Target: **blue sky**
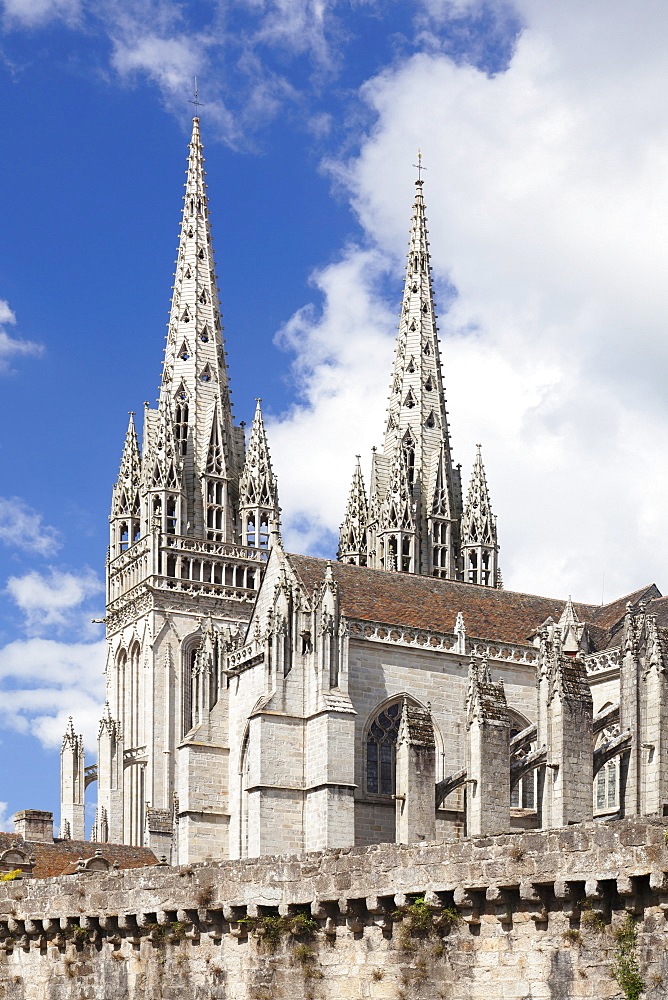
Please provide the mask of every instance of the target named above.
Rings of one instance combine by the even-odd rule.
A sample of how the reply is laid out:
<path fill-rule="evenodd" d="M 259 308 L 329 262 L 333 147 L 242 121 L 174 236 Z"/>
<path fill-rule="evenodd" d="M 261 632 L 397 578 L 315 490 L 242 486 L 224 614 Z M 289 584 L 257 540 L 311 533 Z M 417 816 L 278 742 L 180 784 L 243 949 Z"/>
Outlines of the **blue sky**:
<path fill-rule="evenodd" d="M 109 500 L 129 411 L 156 397 L 178 228 L 194 74 L 198 76 L 212 219 L 236 418 L 251 420 L 256 395 L 263 398 L 290 548 L 331 554 L 355 455 L 380 441 L 418 145 L 425 151 L 427 201 L 455 454 L 468 477 L 477 441 L 482 440 L 501 542 L 506 586 L 597 602 L 654 580 L 664 589 L 665 429 L 668 107 L 668 72 L 661 46 L 668 14 L 648 0 L 602 4 L 444 0 L 239 0 L 227 2 L 0 0 L 0 106 L 2 113 L 0 292 L 0 380 L 5 418 L 0 444 L 0 796 L 7 815 L 26 807 L 57 809 L 59 741 L 70 711 L 93 753 L 101 690 L 101 629 L 89 620 L 101 616 Z"/>

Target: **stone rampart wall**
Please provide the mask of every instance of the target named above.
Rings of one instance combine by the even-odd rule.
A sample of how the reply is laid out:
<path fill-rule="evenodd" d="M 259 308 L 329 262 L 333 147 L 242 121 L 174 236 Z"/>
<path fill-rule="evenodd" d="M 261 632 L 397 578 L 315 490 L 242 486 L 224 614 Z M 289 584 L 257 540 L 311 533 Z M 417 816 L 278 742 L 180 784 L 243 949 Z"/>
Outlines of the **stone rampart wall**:
<path fill-rule="evenodd" d="M 666 821 L 648 819 L 413 846 L 382 845 L 305 855 L 99 873 L 0 883 L 0 1000 L 266 1000 L 355 1000 L 372 997 L 382 1000 L 556 1000 L 627 997 L 613 973 L 623 958 L 648 1000 L 668 997 L 667 911 L 668 907 L 668 854 Z"/>

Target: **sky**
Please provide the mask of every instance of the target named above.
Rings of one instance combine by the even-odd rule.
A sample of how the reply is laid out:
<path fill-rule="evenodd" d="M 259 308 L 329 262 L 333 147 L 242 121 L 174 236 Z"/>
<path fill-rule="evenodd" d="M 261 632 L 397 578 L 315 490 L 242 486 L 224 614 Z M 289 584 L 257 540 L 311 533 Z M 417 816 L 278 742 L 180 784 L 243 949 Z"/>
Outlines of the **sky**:
<path fill-rule="evenodd" d="M 668 7 L 659 0 L 483 0 L 0 0 L 0 204 L 0 388 L 4 418 L 0 435 L 0 830 L 18 808 L 58 809 L 58 751 L 68 715 L 73 715 L 92 761 L 104 692 L 102 618 L 110 490 L 117 472 L 128 413 L 156 396 L 175 257 L 193 97 L 193 77 L 197 76 L 212 221 L 236 420 L 251 421 L 256 397 L 262 397 L 283 512 L 283 535 L 288 549 L 333 556 L 357 452 L 368 482 L 370 448 L 381 441 L 412 203 L 417 150 L 424 152 L 426 201 L 454 455 L 466 482 L 480 441 L 499 533 L 505 587 L 599 604 L 652 582 L 667 592 L 666 489 L 668 258 Z"/>

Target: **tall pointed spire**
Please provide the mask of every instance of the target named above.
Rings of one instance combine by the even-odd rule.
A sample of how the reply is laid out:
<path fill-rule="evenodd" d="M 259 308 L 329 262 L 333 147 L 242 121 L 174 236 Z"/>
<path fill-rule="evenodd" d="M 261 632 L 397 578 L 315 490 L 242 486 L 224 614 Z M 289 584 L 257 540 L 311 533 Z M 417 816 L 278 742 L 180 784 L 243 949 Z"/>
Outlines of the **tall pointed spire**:
<path fill-rule="evenodd" d="M 500 572 L 498 564 L 498 541 L 495 517 L 492 513 L 484 466 L 481 453 L 481 445 L 477 445 L 476 455 L 461 523 L 462 558 L 464 566 L 464 577 L 467 582 L 496 587 L 500 586 Z"/>
<path fill-rule="evenodd" d="M 110 553 L 112 557 L 122 553 L 141 533 L 141 516 L 140 489 L 142 470 L 138 440 L 134 420 L 134 413 L 130 412 L 118 478 L 112 490 L 112 498 L 110 528 Z"/>
<path fill-rule="evenodd" d="M 340 537 L 338 555 L 340 561 L 363 566 L 367 565 L 368 557 L 367 528 L 369 513 L 368 501 L 360 464 L 360 457 L 358 454 L 352 482 L 345 519 L 340 528 Z"/>
<path fill-rule="evenodd" d="M 450 579 L 460 579 L 459 520 L 461 513 L 461 488 L 459 467 L 453 468 L 434 303 L 422 177 L 416 180 L 404 290 L 382 453 L 375 453 L 370 484 L 371 507 L 368 526 L 369 564 L 375 567 L 430 575 Z M 397 532 L 396 516 L 398 504 L 405 506 L 400 519 L 405 528 Z"/>
<path fill-rule="evenodd" d="M 477 451 L 461 523 L 461 540 L 465 582 L 494 587 L 500 587 L 500 574 L 498 568 L 498 542 L 496 524 L 496 519 L 492 513 L 489 495 L 481 452 L 481 446 L 477 444 Z"/>
<path fill-rule="evenodd" d="M 272 469 L 267 437 L 261 410 L 261 400 L 257 398 L 255 413 L 251 429 L 245 463 L 239 483 L 239 507 L 242 535 L 242 544 L 252 547 L 267 548 L 270 543 L 270 526 L 274 520 L 278 522 L 280 514 L 278 499 L 277 481 Z"/>
<path fill-rule="evenodd" d="M 233 424 L 211 235 L 203 154 L 198 118 L 194 118 L 190 146 L 178 253 L 158 409 L 146 411 L 145 450 L 151 470 L 155 461 L 164 463 L 164 475 L 168 476 L 171 456 L 158 454 L 172 437 L 175 467 L 173 478 L 182 480 L 183 492 L 176 533 L 189 534 L 206 530 L 212 541 L 235 541 L 237 529 L 235 506 L 236 484 L 243 460 L 243 430 Z M 214 472 L 208 462 L 213 440 L 220 459 Z M 210 490 L 209 475 L 215 482 Z"/>

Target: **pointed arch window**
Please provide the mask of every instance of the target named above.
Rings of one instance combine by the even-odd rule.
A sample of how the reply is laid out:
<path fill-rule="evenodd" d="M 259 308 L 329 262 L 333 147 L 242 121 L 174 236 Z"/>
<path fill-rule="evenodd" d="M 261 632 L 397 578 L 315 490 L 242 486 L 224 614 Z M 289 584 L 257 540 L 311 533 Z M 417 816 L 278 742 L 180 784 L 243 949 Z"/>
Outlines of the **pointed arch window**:
<path fill-rule="evenodd" d="M 448 566 L 449 534 L 447 521 L 434 521 L 432 525 L 432 575 L 437 578 L 446 579 L 448 575 Z"/>
<path fill-rule="evenodd" d="M 407 366 L 407 371 L 411 374 L 415 372 L 415 367 L 414 358 L 412 355 Z"/>
<path fill-rule="evenodd" d="M 430 345 L 428 341 L 425 341 L 423 348 L 423 352 L 425 356 L 430 356 L 431 354 L 431 349 Z"/>
<path fill-rule="evenodd" d="M 191 274 L 191 269 L 189 265 L 185 268 L 184 277 L 186 279 L 190 279 L 192 275 Z"/>
<path fill-rule="evenodd" d="M 200 334 L 200 339 L 203 343 L 207 343 L 209 340 L 209 336 L 208 327 L 205 325 Z"/>
<path fill-rule="evenodd" d="M 187 393 L 183 390 L 178 393 L 175 409 L 175 414 L 174 429 L 176 442 L 177 454 L 185 455 L 187 451 L 188 423 L 189 413 Z"/>
<path fill-rule="evenodd" d="M 188 238 L 192 238 L 194 234 L 192 227 L 190 227 L 188 231 Z"/>
<path fill-rule="evenodd" d="M 256 533 L 255 514 L 251 512 L 247 517 L 246 521 L 245 544 L 250 547 L 255 547 L 256 543 Z"/>
<path fill-rule="evenodd" d="M 511 787 L 510 808 L 535 809 L 537 771 L 534 769 L 528 772 Z M 511 723 L 510 736 L 511 740 L 521 732 L 529 725 L 529 721 L 511 712 Z M 535 741 L 528 744 L 514 754 L 513 760 L 519 762 L 531 754 L 536 748 Z"/>
<path fill-rule="evenodd" d="M 181 318 L 182 322 L 186 323 L 190 321 L 190 315 L 187 304 L 182 314 Z"/>
<path fill-rule="evenodd" d="M 409 391 L 405 397 L 404 404 L 407 408 L 411 408 L 415 407 L 416 403 L 412 390 L 409 389 Z"/>
<path fill-rule="evenodd" d="M 417 283 L 414 282 L 412 286 L 412 291 L 413 293 L 417 293 L 418 289 L 418 287 Z"/>
<path fill-rule="evenodd" d="M 431 374 L 429 374 L 425 382 L 425 390 L 428 391 L 432 391 L 433 389 L 433 382 Z"/>
<path fill-rule="evenodd" d="M 165 531 L 169 534 L 177 534 L 177 497 L 173 495 L 169 495 L 167 498 L 166 507 L 166 514 Z"/>
<path fill-rule="evenodd" d="M 426 315 L 427 315 L 429 310 L 428 307 L 427 303 L 425 301 L 422 306 L 422 313 Z"/>
<path fill-rule="evenodd" d="M 425 422 L 425 426 L 430 429 L 435 426 L 435 418 L 433 410 L 431 410 Z"/>
<path fill-rule="evenodd" d="M 224 541 L 224 483 L 211 479 L 206 481 L 206 519 L 207 539 L 214 541 Z"/>
<path fill-rule="evenodd" d="M 211 381 L 211 372 L 210 365 L 206 364 L 200 375 L 200 380 L 205 383 Z"/>
<path fill-rule="evenodd" d="M 188 361 L 190 357 L 190 351 L 186 341 L 184 341 L 179 352 L 179 358 L 184 361 Z"/>
<path fill-rule="evenodd" d="M 402 439 L 402 453 L 408 482 L 411 486 L 414 482 L 415 472 L 415 441 L 409 429 Z"/>
<path fill-rule="evenodd" d="M 204 259 L 205 257 L 205 252 L 203 248 L 200 248 L 197 255 L 199 259 Z"/>
<path fill-rule="evenodd" d="M 390 796 L 396 792 L 396 746 L 401 718 L 401 700 L 384 707 L 375 717 L 368 728 L 366 736 L 366 791 L 371 794 Z"/>
<path fill-rule="evenodd" d="M 202 304 L 206 304 L 208 300 L 206 290 L 207 289 L 203 289 L 199 297 L 199 302 Z"/>

